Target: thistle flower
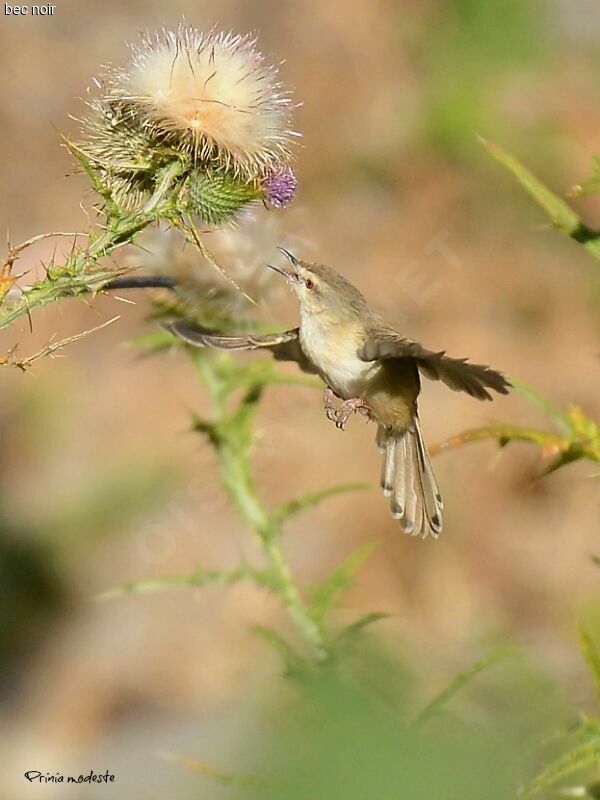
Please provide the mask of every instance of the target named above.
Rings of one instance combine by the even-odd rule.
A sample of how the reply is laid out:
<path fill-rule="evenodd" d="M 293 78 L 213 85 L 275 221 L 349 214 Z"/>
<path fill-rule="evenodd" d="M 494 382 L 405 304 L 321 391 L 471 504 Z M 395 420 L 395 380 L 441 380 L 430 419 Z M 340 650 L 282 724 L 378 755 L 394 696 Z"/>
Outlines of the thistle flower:
<path fill-rule="evenodd" d="M 124 69 L 108 68 L 101 81 L 96 81 L 102 95 L 88 103 L 90 112 L 83 126 L 86 141 L 80 147 L 122 208 L 137 209 L 156 192 L 159 172 L 170 169 L 168 199 L 174 209 L 199 213 L 205 222 L 220 224 L 233 217 L 242 206 L 255 199 L 274 197 L 272 205 L 287 205 L 290 178 L 277 184 L 276 176 L 292 175 L 289 166 L 292 139 L 296 134 L 290 129 L 291 97 L 279 82 L 277 68 L 266 64 L 252 37 L 214 32 L 204 34 L 192 27 L 180 26 L 176 32 L 164 30 L 153 37 L 145 36 L 140 45 L 131 47 L 132 57 Z"/>
<path fill-rule="evenodd" d="M 267 177 L 263 182 L 262 186 L 265 199 L 273 206 L 279 208 L 288 206 L 293 200 L 297 186 L 297 179 L 289 166 L 282 170 Z"/>
<path fill-rule="evenodd" d="M 214 158 L 227 169 L 232 165 L 235 172 L 251 179 L 272 169 L 290 158 L 289 141 L 292 134 L 289 129 L 290 99 L 277 80 L 277 70 L 265 64 L 251 37 L 212 32 L 206 35 L 191 27 L 180 27 L 178 32 L 164 31 L 152 39 L 145 37 L 140 47 L 132 47 L 133 57 L 126 70 L 112 72 L 108 89 L 111 99 L 129 104 L 144 126 L 160 137 L 206 161 Z"/>

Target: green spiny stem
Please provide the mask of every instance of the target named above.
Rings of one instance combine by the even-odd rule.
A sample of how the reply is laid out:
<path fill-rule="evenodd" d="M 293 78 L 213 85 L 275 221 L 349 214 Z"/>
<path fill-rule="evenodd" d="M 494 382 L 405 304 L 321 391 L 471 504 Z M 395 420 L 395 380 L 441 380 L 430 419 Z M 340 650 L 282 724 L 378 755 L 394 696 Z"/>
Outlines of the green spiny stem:
<path fill-rule="evenodd" d="M 22 316 L 31 312 L 32 310 L 60 300 L 66 298 L 99 291 L 103 286 L 115 276 L 115 268 L 108 270 L 98 270 L 88 274 L 66 275 L 55 279 L 42 281 L 25 291 L 21 300 L 13 306 L 0 309 L 0 329 L 5 328 Z"/>
<path fill-rule="evenodd" d="M 9 307 L 0 307 L 0 329 L 5 328 L 21 316 L 28 314 L 33 310 L 61 299 L 99 291 L 119 273 L 116 269 L 96 269 L 95 266 L 100 259 L 111 254 L 120 247 L 133 242 L 136 235 L 156 219 L 155 214 L 139 214 L 111 220 L 105 230 L 98 236 L 92 239 L 87 247 L 74 247 L 64 264 L 58 266 L 51 264 L 45 279 L 24 290 L 20 301 Z"/>
<path fill-rule="evenodd" d="M 218 372 L 211 358 L 201 357 L 195 360 L 210 397 L 213 407 L 214 417 L 207 431 L 219 458 L 223 483 L 231 499 L 244 521 L 256 536 L 265 556 L 272 581 L 272 590 L 280 596 L 292 620 L 311 649 L 314 657 L 318 661 L 326 660 L 327 655 L 321 630 L 312 618 L 296 584 L 281 547 L 281 521 L 265 507 L 256 488 L 249 464 L 248 451 L 252 438 L 248 429 L 242 434 L 231 426 L 232 417 L 228 415 Z M 251 426 L 251 415 L 244 417 L 244 426 Z"/>
<path fill-rule="evenodd" d="M 311 646 L 315 659 L 320 662 L 326 660 L 327 655 L 321 630 L 311 617 L 296 585 L 291 571 L 280 546 L 279 530 L 275 534 L 263 540 L 264 547 L 269 567 L 277 577 L 281 596 L 287 608 L 291 618 L 305 639 Z"/>
<path fill-rule="evenodd" d="M 244 520 L 256 533 L 262 543 L 271 536 L 271 521 L 268 513 L 260 501 L 253 479 L 244 462 L 244 456 L 237 443 L 228 436 L 217 445 L 224 485 Z"/>
<path fill-rule="evenodd" d="M 323 660 L 326 656 L 321 631 L 312 619 L 296 585 L 292 573 L 281 548 L 281 527 L 277 524 L 260 499 L 244 457 L 235 441 L 225 441 L 217 448 L 225 487 L 244 520 L 257 536 L 266 558 L 269 570 L 272 575 L 274 589 L 281 597 L 292 619 L 305 639 L 310 645 L 317 660 Z"/>

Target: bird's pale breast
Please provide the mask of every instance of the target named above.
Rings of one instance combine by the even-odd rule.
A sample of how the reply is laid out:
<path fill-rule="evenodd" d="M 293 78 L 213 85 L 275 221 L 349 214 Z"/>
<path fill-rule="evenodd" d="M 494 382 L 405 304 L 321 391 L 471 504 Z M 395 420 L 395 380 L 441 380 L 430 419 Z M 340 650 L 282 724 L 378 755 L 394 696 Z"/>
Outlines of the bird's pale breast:
<path fill-rule="evenodd" d="M 379 365 L 362 361 L 357 354 L 362 342 L 362 332 L 355 322 L 332 325 L 321 315 L 312 314 L 303 318 L 300 327 L 300 341 L 303 351 L 319 370 L 324 380 L 339 396 L 345 399 L 362 395 L 368 381 L 379 368 Z"/>

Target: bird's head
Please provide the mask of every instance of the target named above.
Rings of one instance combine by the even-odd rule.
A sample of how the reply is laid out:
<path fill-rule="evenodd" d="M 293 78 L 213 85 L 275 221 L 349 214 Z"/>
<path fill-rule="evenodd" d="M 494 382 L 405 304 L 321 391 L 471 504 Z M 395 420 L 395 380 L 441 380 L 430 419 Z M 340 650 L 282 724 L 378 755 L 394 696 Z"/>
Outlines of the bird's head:
<path fill-rule="evenodd" d="M 279 248 L 291 266 L 284 268 L 268 265 L 272 269 L 284 276 L 297 296 L 304 314 L 315 314 L 330 313 L 340 321 L 361 313 L 368 308 L 365 300 L 360 292 L 345 278 L 334 270 L 324 265 L 305 262 L 292 255 L 289 251 Z"/>

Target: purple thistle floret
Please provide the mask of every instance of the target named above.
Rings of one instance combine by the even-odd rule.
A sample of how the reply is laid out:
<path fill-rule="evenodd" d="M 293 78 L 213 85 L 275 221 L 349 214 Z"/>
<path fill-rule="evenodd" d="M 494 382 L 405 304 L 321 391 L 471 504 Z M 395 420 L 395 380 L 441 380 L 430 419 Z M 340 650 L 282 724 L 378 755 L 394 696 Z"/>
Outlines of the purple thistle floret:
<path fill-rule="evenodd" d="M 273 206 L 279 208 L 287 207 L 293 201 L 297 185 L 297 180 L 290 167 L 285 167 L 282 171 L 272 174 L 263 181 L 262 186 L 264 196 L 268 203 Z"/>

